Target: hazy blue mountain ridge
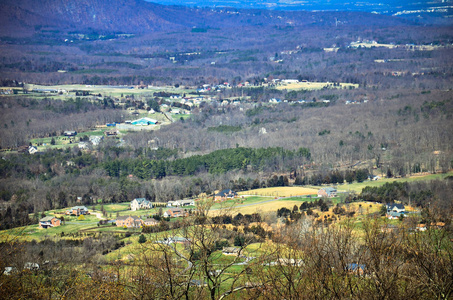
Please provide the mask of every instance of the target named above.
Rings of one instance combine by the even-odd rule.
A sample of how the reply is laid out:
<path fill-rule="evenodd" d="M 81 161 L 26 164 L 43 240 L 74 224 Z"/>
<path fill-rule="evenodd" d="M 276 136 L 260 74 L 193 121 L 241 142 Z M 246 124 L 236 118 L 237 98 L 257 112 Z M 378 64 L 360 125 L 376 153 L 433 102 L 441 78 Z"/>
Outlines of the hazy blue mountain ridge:
<path fill-rule="evenodd" d="M 252 26 L 334 26 L 337 21 L 351 25 L 361 26 L 364 24 L 371 25 L 390 26 L 404 24 L 405 20 L 363 12 L 323 12 L 295 11 L 282 11 L 224 8 L 201 8 L 182 6 L 168 6 L 147 2 L 143 0 L 121 0 L 110 2 L 99 0 L 44 0 L 40 1 L 28 0 L 5 0 L 0 3 L 0 18 L 4 21 L 0 22 L 0 36 L 17 36 L 31 34 L 38 28 L 47 27 L 61 30 L 76 31 L 91 30 L 105 32 L 141 33 L 173 30 L 184 28 L 220 28 Z"/>

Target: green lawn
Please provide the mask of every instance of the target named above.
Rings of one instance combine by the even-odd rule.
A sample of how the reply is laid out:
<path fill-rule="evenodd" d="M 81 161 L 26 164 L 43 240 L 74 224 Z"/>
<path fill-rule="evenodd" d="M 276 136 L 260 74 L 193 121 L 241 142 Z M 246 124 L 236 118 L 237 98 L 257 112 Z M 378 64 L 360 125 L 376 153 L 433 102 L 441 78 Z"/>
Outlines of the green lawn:
<path fill-rule="evenodd" d="M 256 203 L 273 199 L 273 197 L 259 196 L 252 196 L 248 197 L 242 198 L 237 198 L 229 200 L 224 201 L 219 203 L 215 203 L 211 208 L 212 209 L 217 209 L 231 207 L 236 207 L 236 206 L 252 204 Z"/>
<path fill-rule="evenodd" d="M 103 136 L 105 131 L 111 128 L 103 128 L 95 130 L 84 132 L 78 132 L 77 136 L 73 138 L 62 136 L 39 138 L 31 139 L 30 142 L 34 145 L 43 144 L 40 146 L 38 146 L 38 150 L 42 151 L 46 149 L 51 149 L 71 147 L 76 146 L 80 142 L 80 138 L 84 136 Z M 55 141 L 55 145 L 51 145 L 52 139 Z"/>
<path fill-rule="evenodd" d="M 112 213 L 125 210 L 129 210 L 130 208 L 130 202 L 122 202 L 124 203 L 108 204 L 101 204 L 95 205 L 95 209 L 99 211 L 101 210 L 101 206 L 103 206 L 105 211 L 107 211 L 107 213 Z M 89 209 L 93 208 L 90 205 Z"/>
<path fill-rule="evenodd" d="M 108 127 L 106 128 L 98 128 L 92 131 L 80 132 L 79 131 L 77 137 L 82 137 L 86 135 L 86 136 L 90 137 L 91 136 L 104 136 L 104 132 L 112 129 L 112 127 Z"/>

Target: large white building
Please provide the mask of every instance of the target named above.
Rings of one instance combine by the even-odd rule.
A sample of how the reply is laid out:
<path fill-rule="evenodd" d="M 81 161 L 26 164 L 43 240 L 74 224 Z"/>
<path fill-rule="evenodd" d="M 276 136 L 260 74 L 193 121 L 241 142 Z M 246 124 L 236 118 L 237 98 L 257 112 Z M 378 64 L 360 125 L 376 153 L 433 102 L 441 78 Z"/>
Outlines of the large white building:
<path fill-rule="evenodd" d="M 130 202 L 130 204 L 131 210 L 134 211 L 142 209 L 151 209 L 152 207 L 152 203 L 144 198 L 137 198 Z"/>
<path fill-rule="evenodd" d="M 193 200 L 177 200 L 175 201 L 168 201 L 167 206 L 168 207 L 172 207 L 189 206 L 195 206 L 195 201 Z"/>

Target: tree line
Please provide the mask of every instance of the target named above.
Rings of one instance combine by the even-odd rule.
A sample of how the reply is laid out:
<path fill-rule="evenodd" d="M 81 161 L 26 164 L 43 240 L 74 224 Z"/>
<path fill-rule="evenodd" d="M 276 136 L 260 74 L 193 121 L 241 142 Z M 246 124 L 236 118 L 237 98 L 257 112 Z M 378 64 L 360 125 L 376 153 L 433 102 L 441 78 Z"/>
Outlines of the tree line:
<path fill-rule="evenodd" d="M 291 159 L 307 160 L 311 158 L 310 150 L 306 148 L 301 148 L 295 151 L 287 150 L 279 147 L 269 148 L 260 148 L 256 149 L 239 147 L 238 148 L 218 150 L 206 155 L 196 155 L 186 158 L 176 159 L 172 161 L 157 160 L 123 160 L 109 161 L 104 163 L 104 167 L 108 175 L 114 177 L 119 177 L 128 174 L 132 174 L 142 179 L 160 178 L 177 175 L 178 176 L 193 175 L 199 172 L 204 171 L 213 174 L 220 174 L 235 170 L 259 170 L 268 165 L 270 161 L 279 160 L 284 164 L 285 159 Z"/>

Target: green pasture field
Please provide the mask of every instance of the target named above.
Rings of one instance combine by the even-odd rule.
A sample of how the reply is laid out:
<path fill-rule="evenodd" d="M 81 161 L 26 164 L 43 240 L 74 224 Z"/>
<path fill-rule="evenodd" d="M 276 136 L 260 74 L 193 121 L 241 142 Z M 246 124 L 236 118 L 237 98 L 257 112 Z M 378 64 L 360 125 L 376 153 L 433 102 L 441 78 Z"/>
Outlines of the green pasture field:
<path fill-rule="evenodd" d="M 71 91 L 73 90 L 82 91 L 88 91 L 94 94 L 101 94 L 104 96 L 112 96 L 119 97 L 122 95 L 128 95 L 132 94 L 137 95 L 147 95 L 152 96 L 154 92 L 164 92 L 184 94 L 196 94 L 196 90 L 192 89 L 176 88 L 172 86 L 152 87 L 147 88 L 143 89 L 133 88 L 127 88 L 131 86 L 120 87 L 120 86 L 112 88 L 112 87 L 100 85 L 99 86 L 93 85 L 79 85 L 75 84 L 71 85 L 55 85 L 47 86 L 41 85 L 29 84 L 28 87 L 29 90 L 36 89 L 51 89 Z M 67 98 L 67 95 L 51 95 L 43 94 L 46 96 L 54 96 L 60 99 Z"/>
<path fill-rule="evenodd" d="M 108 127 L 104 128 L 97 128 L 93 130 L 89 131 L 82 132 L 78 132 L 77 137 L 80 137 L 78 138 L 85 136 L 85 135 L 89 137 L 92 136 L 104 136 L 104 132 L 107 131 L 111 130 L 111 127 Z"/>
<path fill-rule="evenodd" d="M 295 205 L 299 206 L 304 200 L 296 200 L 276 199 L 269 202 L 261 203 L 261 202 L 244 207 L 239 206 L 237 207 L 233 207 L 232 210 L 235 213 L 247 214 L 260 213 L 264 213 L 275 212 L 282 207 L 286 207 L 290 209 Z M 215 213 L 214 210 L 211 215 Z"/>
<path fill-rule="evenodd" d="M 379 180 L 373 181 L 365 181 L 361 183 L 344 184 L 337 186 L 338 190 L 343 191 L 353 191 L 359 193 L 367 186 L 376 187 L 382 186 L 386 183 L 390 183 L 395 181 L 400 182 L 413 182 L 418 181 L 437 180 L 437 179 L 441 180 L 449 176 L 453 176 L 453 172 L 451 170 L 450 172 L 441 174 L 432 174 L 421 176 L 416 175 L 402 178 L 384 178 Z"/>
<path fill-rule="evenodd" d="M 284 197 L 288 197 L 302 195 L 308 195 L 317 194 L 319 188 L 304 187 L 294 186 L 287 186 L 283 187 L 275 187 L 256 189 L 247 191 L 239 192 L 239 195 L 258 195 L 265 196 Z"/>
<path fill-rule="evenodd" d="M 85 230 L 97 226 L 97 221 L 94 222 L 90 219 L 82 221 L 66 221 L 66 225 L 59 226 L 45 229 L 40 229 L 38 224 L 15 228 L 10 230 L 5 230 L 0 233 L 0 240 L 9 240 L 8 236 L 17 238 L 19 240 L 23 240 L 28 241 L 35 240 L 39 241 L 47 238 L 62 237 L 63 232 L 65 236 L 78 233 L 82 230 Z"/>
<path fill-rule="evenodd" d="M 359 84 L 344 83 L 340 83 L 340 86 L 332 86 L 332 82 L 299 82 L 295 83 L 290 83 L 281 85 L 276 87 L 276 89 L 281 90 L 319 90 L 325 88 L 330 88 L 334 89 L 341 88 L 345 89 L 346 88 L 358 88 Z"/>
<path fill-rule="evenodd" d="M 273 199 L 273 197 L 257 196 L 249 196 L 251 197 L 238 198 L 232 199 L 217 203 L 214 203 L 210 210 L 214 210 L 221 209 L 236 207 L 243 205 L 247 205 L 265 201 Z"/>
<path fill-rule="evenodd" d="M 46 147 L 58 146 L 73 145 L 69 143 L 70 139 L 69 137 L 66 137 L 62 135 L 63 136 L 47 137 L 43 138 L 39 138 L 31 139 L 30 142 L 35 145 L 39 143 L 46 144 L 45 148 Z M 55 141 L 55 145 L 51 145 L 51 141 L 53 137 Z M 81 137 L 79 135 L 75 137 L 75 140 L 79 141 L 77 140 Z M 74 138 L 73 138 L 70 140 L 74 140 Z M 74 141 L 73 144 L 75 144 Z"/>

